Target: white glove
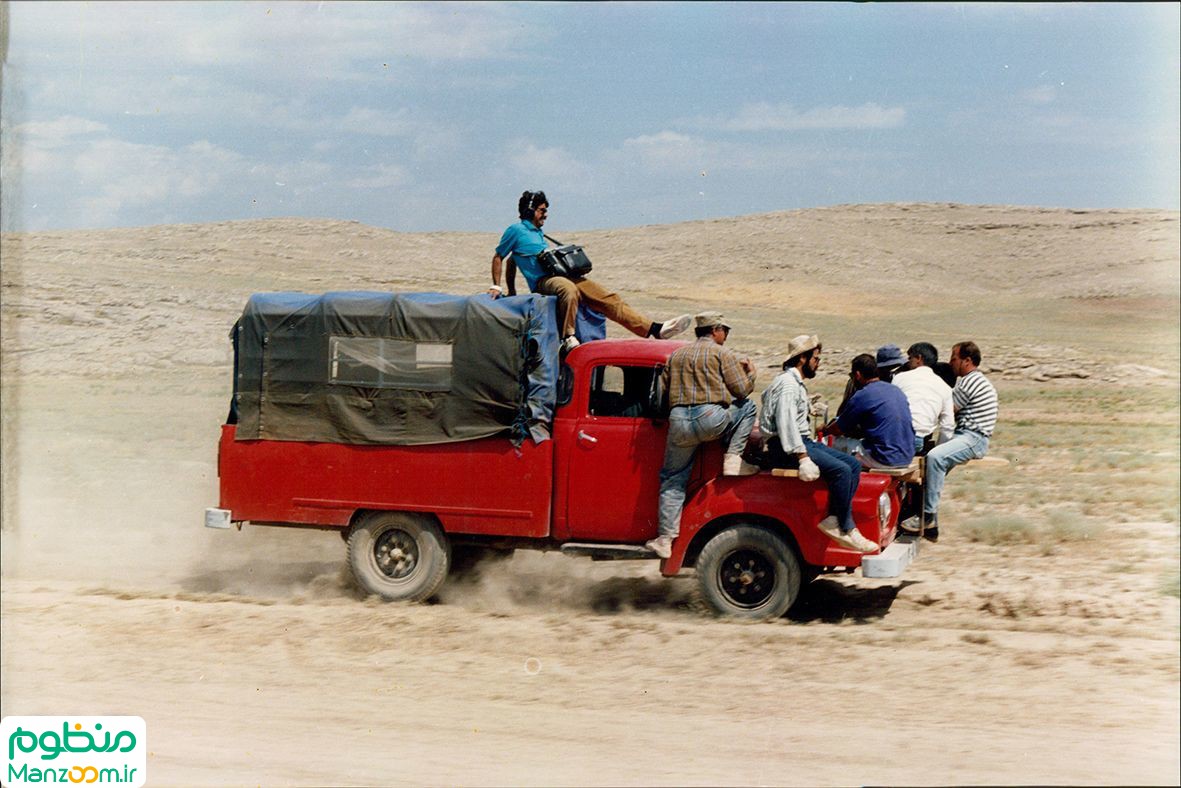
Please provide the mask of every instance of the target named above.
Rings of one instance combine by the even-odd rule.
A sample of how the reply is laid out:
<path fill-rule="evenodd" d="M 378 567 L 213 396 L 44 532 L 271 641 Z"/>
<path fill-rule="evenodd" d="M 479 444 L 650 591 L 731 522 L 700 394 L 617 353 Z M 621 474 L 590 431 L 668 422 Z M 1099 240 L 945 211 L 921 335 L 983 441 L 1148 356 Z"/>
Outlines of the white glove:
<path fill-rule="evenodd" d="M 820 478 L 820 471 L 817 465 L 808 457 L 804 457 L 799 462 L 799 473 L 798 477 L 801 481 L 808 482 L 813 482 Z"/>

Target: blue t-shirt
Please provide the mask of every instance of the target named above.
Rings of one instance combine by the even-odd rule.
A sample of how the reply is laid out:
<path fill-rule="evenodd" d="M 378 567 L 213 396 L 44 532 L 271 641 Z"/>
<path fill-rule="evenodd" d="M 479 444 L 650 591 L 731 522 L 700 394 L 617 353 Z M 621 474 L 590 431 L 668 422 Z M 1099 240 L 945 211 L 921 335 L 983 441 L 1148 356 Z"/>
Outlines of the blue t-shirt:
<path fill-rule="evenodd" d="M 863 446 L 872 458 L 883 465 L 894 466 L 907 466 L 915 455 L 915 437 L 909 405 L 905 394 L 897 386 L 876 379 L 853 394 L 837 421 L 837 425 L 843 434 L 861 434 Z"/>
<path fill-rule="evenodd" d="M 518 270 L 524 275 L 530 291 L 534 291 L 537 281 L 544 275 L 537 261 L 537 255 L 547 247 L 543 231 L 530 221 L 523 220 L 510 226 L 505 230 L 494 253 L 504 259 L 510 252 Z"/>

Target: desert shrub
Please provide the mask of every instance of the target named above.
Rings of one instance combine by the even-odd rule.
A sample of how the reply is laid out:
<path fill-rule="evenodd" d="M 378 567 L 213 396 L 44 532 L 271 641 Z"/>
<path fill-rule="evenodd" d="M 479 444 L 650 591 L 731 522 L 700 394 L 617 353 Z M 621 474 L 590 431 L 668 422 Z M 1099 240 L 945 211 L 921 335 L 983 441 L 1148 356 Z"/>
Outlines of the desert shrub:
<path fill-rule="evenodd" d="M 1088 520 L 1078 513 L 1059 509 L 1049 512 L 1045 528 L 1046 535 L 1051 542 L 1057 543 L 1087 541 L 1095 538 L 1103 532 L 1103 524 Z"/>
<path fill-rule="evenodd" d="M 1035 541 L 1035 528 L 1026 518 L 1013 515 L 991 515 L 966 521 L 962 528 L 963 533 L 970 541 L 993 545 L 1027 543 Z"/>

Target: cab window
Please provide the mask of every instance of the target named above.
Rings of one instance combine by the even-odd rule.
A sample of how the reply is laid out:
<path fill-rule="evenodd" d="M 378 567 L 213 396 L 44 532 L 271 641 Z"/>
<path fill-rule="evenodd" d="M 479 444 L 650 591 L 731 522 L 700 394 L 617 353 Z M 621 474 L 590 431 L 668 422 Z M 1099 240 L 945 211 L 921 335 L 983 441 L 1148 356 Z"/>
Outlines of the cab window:
<path fill-rule="evenodd" d="M 604 365 L 597 368 L 592 372 L 589 411 L 590 415 L 601 417 L 635 418 L 652 416 L 650 402 L 654 376 L 657 370 L 652 367 Z"/>

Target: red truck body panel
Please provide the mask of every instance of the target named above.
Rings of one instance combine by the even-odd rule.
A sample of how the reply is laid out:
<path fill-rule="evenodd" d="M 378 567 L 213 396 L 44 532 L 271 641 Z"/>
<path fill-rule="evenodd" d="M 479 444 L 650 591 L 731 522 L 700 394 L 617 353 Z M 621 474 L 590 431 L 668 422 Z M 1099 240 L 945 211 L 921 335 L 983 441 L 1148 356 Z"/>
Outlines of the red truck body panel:
<path fill-rule="evenodd" d="M 444 530 L 453 533 L 545 538 L 549 533 L 554 442 L 524 443 L 516 450 L 506 438 L 492 438 L 460 443 L 416 446 L 366 446 L 261 440 L 236 441 L 233 424 L 222 426 L 219 465 L 221 507 L 231 511 L 235 520 L 346 527 L 357 510 L 386 510 L 428 512 L 437 515 Z"/>

